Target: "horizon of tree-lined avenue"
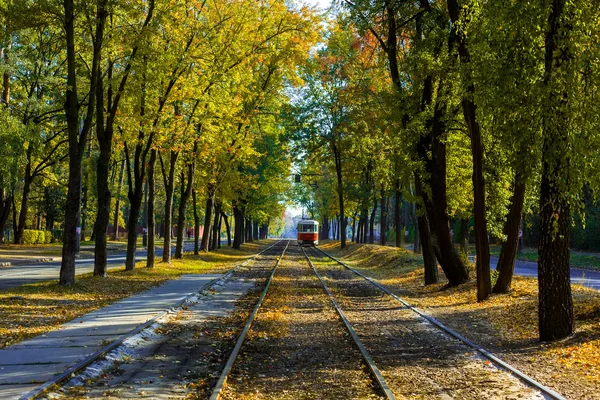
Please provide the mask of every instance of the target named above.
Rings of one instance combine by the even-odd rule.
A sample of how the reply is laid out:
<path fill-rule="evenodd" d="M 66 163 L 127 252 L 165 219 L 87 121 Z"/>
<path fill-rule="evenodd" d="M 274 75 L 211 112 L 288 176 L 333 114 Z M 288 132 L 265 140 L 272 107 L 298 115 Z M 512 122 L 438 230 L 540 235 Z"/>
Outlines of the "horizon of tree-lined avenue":
<path fill-rule="evenodd" d="M 375 224 L 380 225 L 379 243 L 400 246 L 408 239 L 423 256 L 425 286 L 439 281 L 438 264 L 452 287 L 470 280 L 467 242 L 471 236 L 476 255 L 477 301 L 484 301 L 493 293 L 509 293 L 520 240 L 538 248 L 539 334 L 542 341 L 568 337 L 574 329 L 569 260 L 571 247 L 599 250 L 598 165 L 600 117 L 597 92 L 600 81 L 600 10 L 593 1 L 546 0 L 542 2 L 457 0 L 338 0 L 327 13 L 286 0 L 90 1 L 58 1 L 0 0 L 0 73 L 3 77 L 0 121 L 0 240 L 17 244 L 62 241 L 61 285 L 73 285 L 79 240 L 91 239 L 95 247 L 95 276 L 107 276 L 107 240 L 119 240 L 119 226 L 127 241 L 126 270 L 134 270 L 139 235 L 148 249 L 147 268 L 154 267 L 157 234 L 163 237 L 163 262 L 171 262 L 171 240 L 176 242 L 175 258 L 184 258 L 184 238 L 194 236 L 194 253 L 220 248 L 222 231 L 231 247 L 282 233 L 286 206 L 294 201 L 321 223 L 321 238 L 338 237 L 343 249 L 348 241 L 375 242 Z M 497 272 L 490 271 L 490 243 L 501 243 Z"/>

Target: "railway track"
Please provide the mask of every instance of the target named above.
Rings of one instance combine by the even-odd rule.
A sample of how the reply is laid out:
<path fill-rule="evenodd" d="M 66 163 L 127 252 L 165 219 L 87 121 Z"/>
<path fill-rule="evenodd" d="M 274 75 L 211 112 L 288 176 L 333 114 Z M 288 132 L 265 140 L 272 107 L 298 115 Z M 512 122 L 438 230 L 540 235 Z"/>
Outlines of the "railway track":
<path fill-rule="evenodd" d="M 281 240 L 224 274 L 223 282 L 231 278 L 235 271 L 264 255 L 258 264 L 249 267 L 264 285 L 260 295 L 254 294 L 248 307 L 249 315 L 240 333 L 229 346 L 233 347 L 225 363 L 215 355 L 211 375 L 216 377 L 197 398 L 223 399 L 228 398 L 272 397 L 305 398 L 459 398 L 463 399 L 494 398 L 564 399 L 560 395 L 527 377 L 485 350 L 465 339 L 409 304 L 382 285 L 319 249 L 306 249 Z M 154 368 L 153 364 L 143 363 L 132 367 L 133 373 L 125 371 L 127 385 L 142 371 Z M 277 334 L 281 326 L 268 320 L 273 313 L 289 313 L 284 319 L 290 330 Z M 190 352 L 189 357 L 194 361 L 172 369 L 178 376 L 182 369 L 191 369 L 199 354 Z M 88 397 L 108 396 L 101 387 L 87 393 Z M 170 387 L 164 391 L 145 392 L 170 397 L 175 394 Z M 145 391 L 127 394 L 115 392 L 115 398 L 131 398 Z M 466 352 L 468 348 L 488 359 L 487 363 Z M 311 328 L 301 315 L 311 315 L 316 318 Z M 293 294 L 283 306 L 274 299 L 286 297 Z M 167 353 L 172 347 L 159 347 L 158 353 Z M 332 347 L 332 353 L 320 354 L 328 347 Z M 63 381 L 78 371 L 69 371 Z M 190 319 L 200 316 L 190 311 Z M 322 365 L 331 361 L 332 368 Z M 95 360 L 85 360 L 87 366 Z M 510 371 L 516 379 L 503 371 Z M 337 380 L 329 379 L 337 373 Z M 500 369 L 490 366 L 490 361 Z"/>
<path fill-rule="evenodd" d="M 342 320 L 359 351 L 360 351 L 364 361 L 368 367 L 381 390 L 387 399 L 391 400 L 395 400 L 396 398 L 379 369 L 376 365 L 371 356 L 359 338 L 354 329 L 341 308 L 327 285 L 319 273 L 310 259 L 304 248 L 302 248 L 303 253 L 308 263 L 325 290 L 337 312 Z"/>
<path fill-rule="evenodd" d="M 309 267 L 310 262 L 300 247 L 294 244 L 290 248 L 283 271 L 277 272 L 280 280 L 274 293 L 270 293 L 270 301 L 277 304 L 270 304 L 269 309 L 261 310 L 264 319 L 273 312 L 272 307 L 282 307 L 288 315 L 280 324 L 269 325 L 267 329 L 276 331 L 286 324 L 286 334 L 280 336 L 273 333 L 274 337 L 255 340 L 264 333 L 265 326 L 253 326 L 255 339 L 244 347 L 242 345 L 275 275 L 275 268 L 268 284 L 247 323 L 210 398 L 215 399 L 245 397 L 254 390 L 262 397 L 267 393 L 267 397 L 310 398 L 380 398 L 395 399 L 373 362 L 348 323 L 342 327 L 336 314 L 344 318 L 339 307 L 334 311 L 320 288 L 321 282 L 316 279 Z M 245 368 L 250 362 L 263 372 L 256 374 L 256 379 L 244 381 L 244 377 L 251 374 Z M 294 293 L 287 303 L 293 303 L 295 308 L 280 304 L 272 298 L 286 297 L 290 292 Z M 304 322 L 302 314 L 316 315 L 317 321 Z M 372 374 L 374 379 L 369 378 L 368 374 L 361 366 L 360 356 Z M 308 336 L 311 343 L 301 342 L 300 336 Z M 323 354 L 325 348 L 335 347 L 332 353 Z M 354 341 L 360 353 L 353 349 L 349 337 Z M 337 374 L 342 376 L 342 383 L 331 376 Z M 233 378 L 234 389 L 225 384 Z M 260 380 L 274 382 L 269 391 L 269 382 L 256 383 Z M 238 358 L 241 348 L 245 356 L 242 360 Z M 253 386 L 252 390 L 244 392 L 248 385 Z M 312 330 L 303 325 L 316 325 Z M 328 370 L 327 362 L 331 362 L 332 368 Z M 341 390 L 335 390 L 344 385 L 349 386 Z M 289 358 L 295 359 L 290 365 Z M 265 363 L 269 363 L 268 367 L 263 367 Z"/>
<path fill-rule="evenodd" d="M 392 301 L 401 306 L 401 308 L 410 312 L 418 319 L 436 329 L 447 339 L 458 341 L 463 346 L 469 348 L 485 359 L 485 364 L 497 366 L 498 370 L 506 371 L 526 386 L 538 392 L 541 397 L 558 400 L 566 400 L 563 396 L 526 375 L 514 367 L 503 361 L 489 351 L 470 341 L 441 323 L 432 317 L 419 310 L 378 282 L 353 268 L 319 248 L 315 248 L 311 253 L 323 255 L 345 271 L 355 276 L 367 285 L 375 289 Z M 344 289 L 350 279 L 347 274 L 341 274 L 323 262 L 323 266 L 317 268 L 310 262 L 316 274 L 320 276 L 318 270 L 338 286 L 337 295 L 341 297 L 346 289 L 346 296 L 353 295 L 348 288 Z M 335 297 L 327 287 L 324 279 L 320 277 L 321 281 L 335 303 Z M 443 391 L 443 384 L 438 393 Z M 434 386 L 438 386 L 434 382 L 430 382 Z M 461 397 L 468 398 L 464 393 Z M 376 335 L 371 331 L 372 336 Z"/>
<path fill-rule="evenodd" d="M 235 362 L 238 356 L 247 334 L 270 287 L 273 280 L 273 278 L 281 260 L 284 257 L 290 242 L 288 241 L 280 257 L 278 257 L 262 293 L 258 301 L 248 319 L 225 366 L 216 385 L 215 386 L 209 400 L 216 400 L 220 399 L 224 387 Z"/>
<path fill-rule="evenodd" d="M 101 362 L 107 355 L 115 353 L 127 341 L 149 330 L 153 330 L 157 323 L 167 317 L 175 316 L 180 313 L 189 305 L 190 301 L 197 293 L 194 293 L 183 300 L 173 307 L 165 310 L 144 323 L 138 326 L 116 340 L 62 372 L 51 380 L 45 383 L 34 390 L 21 397 L 22 400 L 28 400 L 38 398 L 51 391 L 55 391 L 60 385 L 84 372 L 88 366 L 94 365 L 97 362 Z M 277 241 L 254 255 L 243 262 L 236 265 L 226 272 L 203 287 L 202 290 L 210 290 L 216 284 L 221 284 L 231 279 L 241 269 L 248 266 L 262 256 L 267 257 L 275 250 L 279 253 L 278 247 L 285 243 L 287 248 L 287 241 Z M 254 274 L 260 274 L 254 267 Z"/>

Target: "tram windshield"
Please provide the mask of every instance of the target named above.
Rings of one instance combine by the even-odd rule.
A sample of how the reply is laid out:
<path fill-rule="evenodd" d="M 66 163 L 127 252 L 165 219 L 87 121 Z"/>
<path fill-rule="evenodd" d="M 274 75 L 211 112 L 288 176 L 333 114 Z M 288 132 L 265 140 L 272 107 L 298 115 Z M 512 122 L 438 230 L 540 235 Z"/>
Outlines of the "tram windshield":
<path fill-rule="evenodd" d="M 317 225 L 299 225 L 298 231 L 304 233 L 312 233 L 316 232 Z"/>

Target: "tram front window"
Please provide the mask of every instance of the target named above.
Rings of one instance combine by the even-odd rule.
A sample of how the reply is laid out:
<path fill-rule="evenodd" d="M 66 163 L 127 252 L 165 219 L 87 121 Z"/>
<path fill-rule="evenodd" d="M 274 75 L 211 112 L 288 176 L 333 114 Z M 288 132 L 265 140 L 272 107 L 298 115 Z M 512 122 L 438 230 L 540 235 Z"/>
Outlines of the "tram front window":
<path fill-rule="evenodd" d="M 303 225 L 301 228 L 301 232 L 306 233 L 314 233 L 314 225 Z"/>

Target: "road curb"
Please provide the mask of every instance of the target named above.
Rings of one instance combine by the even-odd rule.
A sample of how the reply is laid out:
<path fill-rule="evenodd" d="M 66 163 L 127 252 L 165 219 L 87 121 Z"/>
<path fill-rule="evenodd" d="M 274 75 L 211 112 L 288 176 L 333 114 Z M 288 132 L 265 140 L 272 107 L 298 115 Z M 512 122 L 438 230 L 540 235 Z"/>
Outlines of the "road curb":
<path fill-rule="evenodd" d="M 5 262 L 0 262 L 0 267 L 9 267 L 30 264 L 46 263 L 59 261 L 62 259 L 59 257 L 43 257 L 45 258 L 31 259 L 24 260 Z"/>

